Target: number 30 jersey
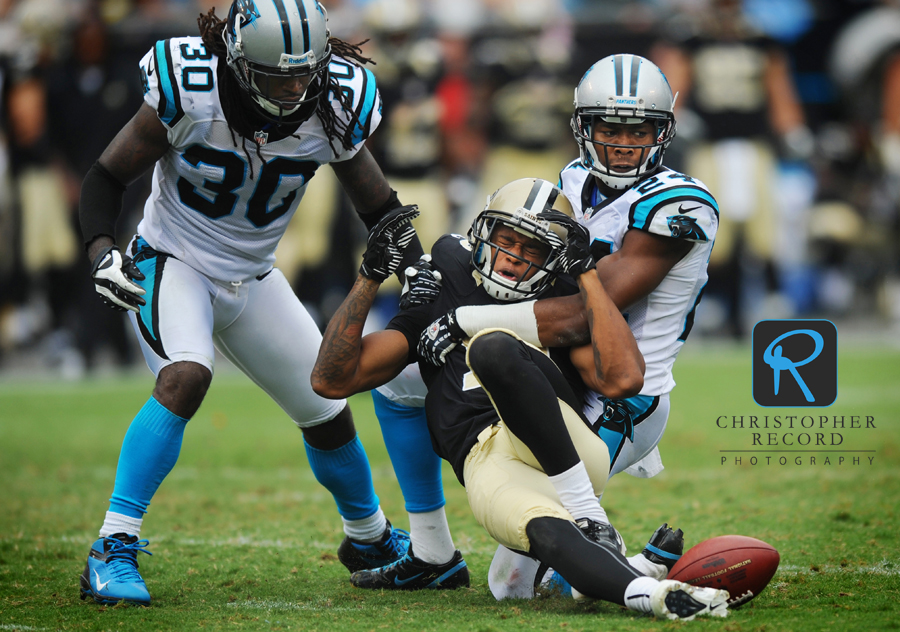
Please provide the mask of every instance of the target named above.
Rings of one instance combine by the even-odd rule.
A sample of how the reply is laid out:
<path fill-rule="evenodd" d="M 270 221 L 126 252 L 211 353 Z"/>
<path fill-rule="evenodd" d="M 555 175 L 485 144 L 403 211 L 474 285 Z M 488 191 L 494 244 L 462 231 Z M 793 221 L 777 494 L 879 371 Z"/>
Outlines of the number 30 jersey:
<path fill-rule="evenodd" d="M 256 132 L 253 138 L 245 138 L 231 131 L 224 115 L 217 83 L 217 65 L 225 62 L 207 51 L 198 36 L 158 41 L 140 62 L 146 103 L 153 107 L 167 129 L 170 148 L 153 169 L 152 191 L 137 230 L 153 248 L 171 255 L 216 280 L 241 281 L 266 273 L 274 265 L 275 250 L 313 175 L 321 165 L 353 158 L 381 120 L 381 103 L 372 72 L 335 56 L 330 65 L 330 74 L 337 79 L 342 91 L 351 95 L 356 122 L 331 93 L 327 95 L 338 119 L 353 127 L 351 150 L 344 150 L 337 138 L 333 150 L 317 114 L 299 126 L 292 137 L 270 136 L 265 127 Z"/>
<path fill-rule="evenodd" d="M 692 328 L 695 311 L 707 281 L 707 267 L 718 224 L 718 205 L 706 186 L 698 180 L 666 168 L 632 186 L 618 197 L 606 198 L 599 192 L 589 171 L 576 160 L 566 166 L 560 174 L 560 186 L 572 203 L 577 219 L 589 228 L 592 240 L 591 249 L 596 259 L 620 249 L 626 232 L 630 230 L 640 230 L 674 239 L 684 239 L 695 243 L 689 253 L 671 269 L 662 281 L 650 294 L 624 309 L 623 313 L 636 340 L 646 365 L 642 395 L 658 396 L 669 392 L 676 386 L 671 372 L 676 357 Z"/>

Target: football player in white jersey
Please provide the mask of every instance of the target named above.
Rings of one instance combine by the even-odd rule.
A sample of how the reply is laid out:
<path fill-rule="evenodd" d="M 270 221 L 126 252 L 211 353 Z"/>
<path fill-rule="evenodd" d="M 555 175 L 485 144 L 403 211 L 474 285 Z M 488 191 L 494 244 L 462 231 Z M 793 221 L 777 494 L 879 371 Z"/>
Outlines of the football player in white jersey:
<path fill-rule="evenodd" d="M 156 383 L 151 397 L 132 421 L 122 446 L 110 506 L 81 578 L 81 597 L 104 603 L 150 604 L 150 596 L 137 569 L 137 552 L 146 552 L 147 540 L 139 539 L 142 521 L 152 497 L 177 460 L 186 423 L 196 413 L 212 380 L 215 348 L 264 389 L 301 429 L 314 476 L 333 494 L 346 534 L 337 554 L 351 572 L 376 567 L 403 557 L 410 538 L 387 522 L 373 488 L 369 464 L 346 401 L 322 399 L 311 390 L 309 379 L 322 335 L 274 262 L 278 243 L 311 178 L 322 165 L 330 164 L 368 228 L 376 227 L 388 212 L 401 208 L 406 222 L 418 213 L 414 207 L 402 207 L 364 143 L 379 122 L 381 105 L 373 76 L 358 48 L 329 35 L 325 10 L 316 0 L 236 0 L 224 21 L 212 10 L 198 20 L 201 36 L 159 40 L 140 62 L 146 102 L 106 149 L 83 182 L 80 221 L 97 291 L 114 308 L 127 310 Z M 134 239 L 123 253 L 113 239 L 125 187 L 153 167 L 152 191 Z M 361 269 L 367 277 L 383 280 L 388 274 L 364 262 Z M 410 263 L 422 250 L 410 226 Z"/>
<path fill-rule="evenodd" d="M 675 134 L 674 97 L 665 76 L 651 61 L 635 55 L 621 54 L 601 59 L 585 73 L 575 90 L 575 109 L 571 124 L 581 155 L 561 171 L 559 184 L 572 203 L 578 220 L 590 229 L 597 272 L 611 299 L 625 316 L 647 366 L 640 395 L 614 401 L 597 392 L 589 393 L 584 410 L 610 451 L 610 476 L 625 470 L 645 478 L 663 469 L 656 446 L 663 434 L 669 410 L 669 393 L 675 385 L 672 375 L 673 362 L 692 328 L 694 313 L 707 279 L 707 265 L 718 225 L 718 204 L 702 182 L 662 166 L 664 154 Z M 510 327 L 528 342 L 544 346 L 583 344 L 587 330 L 583 311 L 572 298 L 555 298 L 511 306 L 461 307 L 434 323 L 447 330 L 445 336 L 436 336 L 431 356 L 438 357 L 449 347 L 487 327 Z M 494 597 L 532 597 L 536 584 L 553 575 L 533 561 L 500 546 L 488 577 Z M 680 555 L 684 535 L 663 524 L 640 554 L 628 559 L 641 571 L 654 576 L 664 576 Z M 553 581 L 566 585 L 558 576 Z"/>

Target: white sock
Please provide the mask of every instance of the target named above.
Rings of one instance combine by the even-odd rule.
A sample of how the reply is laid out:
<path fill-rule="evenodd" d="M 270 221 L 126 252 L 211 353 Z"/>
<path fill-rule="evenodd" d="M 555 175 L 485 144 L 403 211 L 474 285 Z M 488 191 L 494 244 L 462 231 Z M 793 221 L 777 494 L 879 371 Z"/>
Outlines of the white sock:
<path fill-rule="evenodd" d="M 445 512 L 443 507 L 434 511 L 422 513 L 409 513 L 410 534 L 412 547 L 415 557 L 431 564 L 443 564 L 449 562 L 456 551 L 447 521 Z"/>
<path fill-rule="evenodd" d="M 650 577 L 642 577 L 634 579 L 626 588 L 625 593 L 625 604 L 628 609 L 646 613 L 652 613 L 650 602 L 650 595 L 659 583 L 659 581 Z"/>
<path fill-rule="evenodd" d="M 103 538 L 118 533 L 125 533 L 129 535 L 139 536 L 143 518 L 135 518 L 127 516 L 123 514 L 107 511 L 105 517 L 104 522 L 99 532 L 99 537 Z"/>
<path fill-rule="evenodd" d="M 342 518 L 343 522 L 343 528 L 346 535 L 355 541 L 363 543 L 372 543 L 377 542 L 383 537 L 387 524 L 386 518 L 380 506 L 377 512 L 367 518 L 356 520 L 349 520 Z"/>
<path fill-rule="evenodd" d="M 605 513 L 601 508 L 583 462 L 579 461 L 575 466 L 560 474 L 548 477 L 554 487 L 564 508 L 577 520 L 585 518 L 608 524 L 608 520 Z"/>
<path fill-rule="evenodd" d="M 669 572 L 665 565 L 655 563 L 646 558 L 641 552 L 637 554 L 627 558 L 628 563 L 635 569 L 645 575 L 660 580 L 664 580 Z"/>

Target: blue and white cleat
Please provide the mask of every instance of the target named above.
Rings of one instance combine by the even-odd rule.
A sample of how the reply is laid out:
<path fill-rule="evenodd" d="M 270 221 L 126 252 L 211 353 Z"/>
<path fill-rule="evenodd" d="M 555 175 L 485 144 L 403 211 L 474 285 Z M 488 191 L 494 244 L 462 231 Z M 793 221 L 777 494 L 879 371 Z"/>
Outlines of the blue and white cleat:
<path fill-rule="evenodd" d="M 394 529 L 388 521 L 382 540 L 374 543 L 362 543 L 345 536 L 338 550 L 338 557 L 341 562 L 351 573 L 359 571 L 379 568 L 399 560 L 405 556 L 409 548 L 410 542 L 409 532 L 399 529 Z"/>
<path fill-rule="evenodd" d="M 137 552 L 153 555 L 144 549 L 150 542 L 122 533 L 98 539 L 91 548 L 85 568 L 80 578 L 81 591 L 80 598 L 84 601 L 89 594 L 95 602 L 106 605 L 110 605 L 122 602 L 146 606 L 150 605 L 151 599 L 143 579 L 138 571 Z"/>

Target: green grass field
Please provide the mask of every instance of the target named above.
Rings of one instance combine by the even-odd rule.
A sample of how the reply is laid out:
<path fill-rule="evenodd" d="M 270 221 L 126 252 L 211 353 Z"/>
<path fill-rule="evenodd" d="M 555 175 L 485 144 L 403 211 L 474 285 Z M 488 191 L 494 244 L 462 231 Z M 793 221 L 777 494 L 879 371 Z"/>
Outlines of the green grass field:
<path fill-rule="evenodd" d="M 472 588 L 453 592 L 375 593 L 353 589 L 335 554 L 342 537 L 340 521 L 329 494 L 316 483 L 307 464 L 298 429 L 255 386 L 235 371 L 220 371 L 199 413 L 189 424 L 179 462 L 154 499 L 142 530 L 154 556 L 141 556 L 141 569 L 153 598 L 153 607 L 102 607 L 78 600 L 78 576 L 108 504 L 121 440 L 134 413 L 145 402 L 153 383 L 149 373 L 71 383 L 2 380 L 0 391 L 0 630 L 549 630 L 662 630 L 686 627 L 735 631 L 900 629 L 900 539 L 897 521 L 900 489 L 900 350 L 841 348 L 839 398 L 831 408 L 778 410 L 758 408 L 750 394 L 749 351 L 745 348 L 709 349 L 698 343 L 679 358 L 669 428 L 661 446 L 667 470 L 652 480 L 618 476 L 608 486 L 603 502 L 634 553 L 664 520 L 685 530 L 688 546 L 717 534 L 739 533 L 767 540 L 781 552 L 781 568 L 763 595 L 724 619 L 666 623 L 604 603 L 583 604 L 560 598 L 495 602 L 488 591 L 486 574 L 495 545 L 471 517 L 464 495 L 448 467 L 444 471 L 451 529 L 472 570 Z M 731 427 L 732 416 L 805 415 L 846 416 L 846 429 L 807 430 L 842 435 L 842 450 L 875 450 L 855 453 L 757 453 L 721 451 L 754 449 L 752 432 L 775 432 L 777 441 L 795 441 L 806 429 L 757 430 Z M 384 510 L 397 526 L 407 527 L 403 504 L 367 395 L 352 401 Z M 757 450 L 814 449 L 814 444 L 766 446 Z M 850 415 L 862 416 L 862 428 L 851 428 Z M 865 428 L 865 416 L 874 417 L 875 428 Z M 728 428 L 715 424 L 724 415 Z"/>

